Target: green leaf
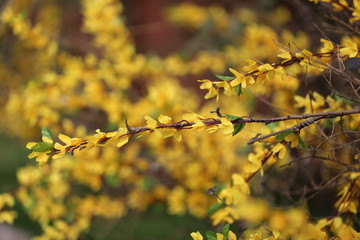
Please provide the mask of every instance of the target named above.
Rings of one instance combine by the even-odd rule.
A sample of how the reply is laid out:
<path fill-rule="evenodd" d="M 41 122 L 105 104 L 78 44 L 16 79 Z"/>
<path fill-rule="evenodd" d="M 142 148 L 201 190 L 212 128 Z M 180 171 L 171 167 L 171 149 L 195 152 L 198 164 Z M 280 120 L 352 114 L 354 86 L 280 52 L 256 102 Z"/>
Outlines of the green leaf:
<path fill-rule="evenodd" d="M 22 19 L 26 19 L 28 16 L 29 15 L 27 10 L 23 10 L 17 14 L 19 15 L 18 16 Z"/>
<path fill-rule="evenodd" d="M 307 148 L 305 144 L 299 134 L 297 134 L 299 145 L 301 147 L 305 149 Z"/>
<path fill-rule="evenodd" d="M 275 129 L 278 125 L 278 123 L 276 122 L 272 122 L 265 125 L 271 130 L 274 131 Z"/>
<path fill-rule="evenodd" d="M 242 118 L 240 117 L 228 114 L 225 114 L 225 115 L 229 120 L 233 121 L 238 120 L 242 120 Z"/>
<path fill-rule="evenodd" d="M 42 152 L 51 151 L 53 150 L 53 146 L 55 146 L 51 143 L 45 142 L 40 142 L 38 143 L 31 148 L 32 151 L 37 152 Z"/>
<path fill-rule="evenodd" d="M 330 128 L 332 128 L 334 123 L 334 119 L 331 119 L 327 118 L 323 123 L 324 128 L 332 129 Z"/>
<path fill-rule="evenodd" d="M 111 187 L 115 187 L 119 186 L 120 182 L 120 180 L 119 176 L 115 174 L 110 174 L 112 175 L 105 175 L 105 180 L 107 184 Z"/>
<path fill-rule="evenodd" d="M 231 81 L 236 78 L 234 76 L 230 76 L 218 75 L 215 74 L 216 77 L 221 80 L 228 82 L 229 81 Z"/>
<path fill-rule="evenodd" d="M 53 137 L 51 132 L 48 128 L 44 127 L 41 129 L 42 137 L 46 137 L 47 138 L 53 140 Z"/>
<path fill-rule="evenodd" d="M 337 101 L 341 101 L 345 103 L 351 105 L 349 104 L 353 104 L 353 101 L 347 98 L 336 95 L 334 95 L 334 97 Z"/>
<path fill-rule="evenodd" d="M 220 209 L 224 207 L 224 204 L 222 203 L 217 203 L 210 205 L 208 209 L 208 214 L 210 214 L 210 215 L 215 213 L 216 212 Z"/>
<path fill-rule="evenodd" d="M 241 124 L 236 124 L 238 125 L 234 126 L 234 130 L 232 134 L 233 136 L 240 132 L 244 127 L 245 125 L 245 123 L 239 123 Z M 225 114 L 225 115 L 228 119 L 232 121 L 243 120 L 243 118 L 236 116 L 228 114 Z"/>
<path fill-rule="evenodd" d="M 234 130 L 232 134 L 232 136 L 235 136 L 237 134 L 244 128 L 245 124 L 246 123 L 241 123 L 239 124 L 234 126 Z"/>
<path fill-rule="evenodd" d="M 219 79 L 227 82 L 230 81 L 234 80 L 235 78 L 234 76 L 230 76 L 218 75 L 215 74 L 215 76 Z M 234 89 L 238 96 L 239 96 L 243 93 L 242 92 L 241 84 L 240 84 L 236 86 L 235 85 Z"/>
<path fill-rule="evenodd" d="M 294 130 L 289 130 L 287 131 L 286 131 L 277 135 L 275 138 L 275 139 L 279 141 L 282 141 L 286 138 L 285 137 L 294 132 Z"/>
<path fill-rule="evenodd" d="M 222 233 L 224 237 L 224 239 L 227 239 L 228 237 L 228 233 L 230 229 L 230 224 L 226 224 L 226 226 L 225 224 L 222 230 Z"/>
<path fill-rule="evenodd" d="M 234 89 L 238 96 L 239 96 L 243 93 L 242 92 L 241 84 L 240 84 L 236 86 L 235 85 Z"/>
<path fill-rule="evenodd" d="M 153 189 L 156 184 L 155 179 L 149 176 L 145 176 L 143 180 L 143 187 L 145 190 L 149 190 Z"/>
<path fill-rule="evenodd" d="M 219 192 L 227 187 L 226 186 L 224 183 L 218 183 L 217 185 L 216 183 L 217 189 L 218 193 Z"/>
<path fill-rule="evenodd" d="M 206 231 L 206 236 L 207 240 L 217 240 L 216 233 L 212 231 Z"/>

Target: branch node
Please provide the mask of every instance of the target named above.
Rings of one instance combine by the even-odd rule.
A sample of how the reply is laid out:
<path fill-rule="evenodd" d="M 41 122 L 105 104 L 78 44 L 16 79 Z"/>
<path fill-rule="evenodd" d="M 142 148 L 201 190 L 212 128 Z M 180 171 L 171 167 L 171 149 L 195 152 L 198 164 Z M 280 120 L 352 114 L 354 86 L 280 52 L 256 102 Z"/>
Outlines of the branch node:
<path fill-rule="evenodd" d="M 216 110 L 212 111 L 209 112 L 212 113 L 216 113 L 216 114 L 219 118 L 224 117 L 221 113 L 220 111 L 220 107 L 217 107 Z"/>
<path fill-rule="evenodd" d="M 126 119 L 125 118 L 125 122 L 126 130 L 127 128 L 128 132 L 132 133 L 130 132 L 136 132 L 136 128 L 132 127 L 128 124 L 128 120 Z"/>

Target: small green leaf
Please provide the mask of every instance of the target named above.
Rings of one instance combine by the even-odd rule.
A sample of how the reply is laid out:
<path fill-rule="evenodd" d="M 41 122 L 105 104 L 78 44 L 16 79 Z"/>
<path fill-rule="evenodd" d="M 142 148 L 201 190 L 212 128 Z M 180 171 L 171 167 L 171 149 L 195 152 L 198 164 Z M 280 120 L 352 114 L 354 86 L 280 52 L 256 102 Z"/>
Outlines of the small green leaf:
<path fill-rule="evenodd" d="M 305 149 L 307 148 L 305 144 L 299 134 L 297 134 L 299 145 L 301 147 Z"/>
<path fill-rule="evenodd" d="M 206 236 L 207 240 L 217 240 L 216 233 L 212 231 L 206 231 Z"/>
<path fill-rule="evenodd" d="M 223 207 L 224 207 L 224 204 L 222 203 L 216 203 L 211 205 L 210 205 L 208 209 L 208 214 L 211 214 L 209 215 L 213 214 Z"/>
<path fill-rule="evenodd" d="M 233 136 L 240 132 L 244 127 L 245 125 L 245 123 L 239 123 L 241 124 L 236 124 L 238 125 L 234 126 Z M 225 115 L 228 119 L 232 121 L 243 120 L 241 117 L 236 116 L 228 114 L 225 114 Z"/>
<path fill-rule="evenodd" d="M 215 74 L 215 76 L 219 79 L 227 82 L 230 81 L 234 80 L 235 78 L 234 76 L 230 76 L 218 75 Z M 242 92 L 241 84 L 240 84 L 236 86 L 235 85 L 234 89 L 238 96 L 239 96 L 243 93 Z"/>
<path fill-rule="evenodd" d="M 347 98 L 336 95 L 334 95 L 334 97 L 337 101 L 341 101 L 345 103 L 351 105 L 349 104 L 353 104 L 353 101 Z"/>
<path fill-rule="evenodd" d="M 241 123 L 239 124 L 234 126 L 234 130 L 232 134 L 232 136 L 235 136 L 237 134 L 244 128 L 245 124 L 246 123 Z"/>
<path fill-rule="evenodd" d="M 51 132 L 48 128 L 44 127 L 41 129 L 42 137 L 46 137 L 47 138 L 53 140 L 53 137 Z"/>
<path fill-rule="evenodd" d="M 239 96 L 243 93 L 242 92 L 241 84 L 240 84 L 236 86 L 235 85 L 234 89 L 238 96 Z"/>
<path fill-rule="evenodd" d="M 218 75 L 215 74 L 215 75 L 218 79 L 228 82 L 226 81 L 231 81 L 236 78 L 234 76 L 230 76 Z"/>
<path fill-rule="evenodd" d="M 331 129 L 332 128 L 334 123 L 334 119 L 330 119 L 328 118 L 324 120 L 323 124 L 324 128 L 326 128 Z"/>
<path fill-rule="evenodd" d="M 226 186 L 224 183 L 218 183 L 217 185 L 216 183 L 217 189 L 218 193 L 219 192 L 227 187 Z"/>
<path fill-rule="evenodd" d="M 277 135 L 275 139 L 279 141 L 283 141 L 285 138 L 285 137 L 294 132 L 294 130 L 290 130 L 286 131 Z"/>
<path fill-rule="evenodd" d="M 27 10 L 23 10 L 17 14 L 19 15 L 18 16 L 22 19 L 26 19 L 28 16 L 29 15 Z"/>
<path fill-rule="evenodd" d="M 42 152 L 51 151 L 53 150 L 53 146 L 55 146 L 51 143 L 45 142 L 40 142 L 38 143 L 31 148 L 32 151 L 37 152 Z"/>
<path fill-rule="evenodd" d="M 242 118 L 240 117 L 228 114 L 225 114 L 225 115 L 229 120 L 233 121 L 238 120 L 242 120 Z"/>
<path fill-rule="evenodd" d="M 225 224 L 222 230 L 222 233 L 224 237 L 224 239 L 227 239 L 228 237 L 228 233 L 230 229 L 230 224 L 226 224 L 226 226 Z"/>
<path fill-rule="evenodd" d="M 145 190 L 149 190 L 153 189 L 156 184 L 155 179 L 149 176 L 145 176 L 143 180 L 143 187 Z"/>
<path fill-rule="evenodd" d="M 105 180 L 107 184 L 111 187 L 115 187 L 119 186 L 120 182 L 120 180 L 119 176 L 115 174 L 110 174 L 112 175 L 105 175 Z"/>
<path fill-rule="evenodd" d="M 265 125 L 271 130 L 274 131 L 275 129 L 278 125 L 278 123 L 276 122 L 272 122 Z"/>

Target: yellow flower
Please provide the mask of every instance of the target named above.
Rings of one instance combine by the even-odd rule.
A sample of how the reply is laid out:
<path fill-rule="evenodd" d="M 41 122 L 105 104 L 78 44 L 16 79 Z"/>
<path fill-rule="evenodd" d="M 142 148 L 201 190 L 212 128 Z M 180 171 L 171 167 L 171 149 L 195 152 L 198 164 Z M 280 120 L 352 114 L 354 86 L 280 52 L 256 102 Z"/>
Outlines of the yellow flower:
<path fill-rule="evenodd" d="M 217 240 L 224 240 L 224 235 L 220 233 L 216 233 L 216 236 Z"/>
<path fill-rule="evenodd" d="M 258 70 L 261 72 L 266 72 L 274 69 L 275 68 L 268 63 L 265 64 L 261 65 L 258 67 Z"/>
<path fill-rule="evenodd" d="M 186 203 L 190 213 L 197 217 L 205 217 L 207 213 L 208 199 L 209 199 L 207 194 L 206 196 L 203 192 L 197 191 L 193 191 L 189 193 L 186 199 Z"/>
<path fill-rule="evenodd" d="M 195 121 L 195 124 L 192 125 L 192 127 L 194 130 L 201 131 L 204 129 L 205 129 L 205 125 L 202 121 L 198 119 L 198 120 Z"/>
<path fill-rule="evenodd" d="M 204 117 L 193 112 L 189 113 L 187 113 L 182 115 L 182 119 L 183 119 L 189 122 L 195 122 L 201 120 L 199 119 L 204 119 Z"/>
<path fill-rule="evenodd" d="M 105 134 L 106 139 L 107 138 L 111 138 L 117 136 L 115 135 L 119 135 L 119 132 L 117 131 L 113 131 L 115 132 L 109 132 Z"/>
<path fill-rule="evenodd" d="M 186 197 L 186 193 L 183 187 L 179 186 L 178 186 L 169 192 L 169 193 L 167 197 L 168 209 L 169 207 L 169 213 L 174 214 L 183 214 L 186 210 L 185 201 Z"/>
<path fill-rule="evenodd" d="M 124 135 L 120 137 L 118 141 L 116 146 L 120 148 L 121 147 L 127 143 L 128 141 L 130 136 L 128 135 Z"/>
<path fill-rule="evenodd" d="M 34 142 L 29 142 L 26 144 L 26 148 L 30 149 L 38 143 Z"/>
<path fill-rule="evenodd" d="M 223 222 L 230 223 L 230 224 L 234 222 L 234 218 L 231 216 L 236 216 L 235 210 L 231 207 L 225 207 L 223 208 L 222 208 L 217 211 L 211 216 L 213 226 L 214 225 L 218 225 L 220 223 L 225 223 Z"/>
<path fill-rule="evenodd" d="M 305 49 L 304 49 L 300 52 L 295 53 L 295 56 L 300 59 L 302 59 L 302 61 L 300 63 L 301 66 L 306 66 L 311 63 L 311 59 L 313 58 L 313 53 Z"/>
<path fill-rule="evenodd" d="M 36 161 L 41 165 L 45 164 L 48 160 L 49 158 L 48 153 L 52 153 L 50 152 L 52 151 L 48 150 L 43 152 L 38 152 L 34 151 L 28 155 L 28 157 L 29 159 L 34 158 L 36 158 Z M 31 149 L 39 143 L 33 142 L 29 142 L 28 144 L 27 142 L 26 148 Z"/>
<path fill-rule="evenodd" d="M 341 0 L 336 2 L 334 2 L 336 1 L 332 2 L 333 10 L 336 11 L 341 11 L 345 9 L 346 7 L 350 7 L 349 6 L 346 0 Z M 354 2 L 355 2 L 359 0 L 354 0 Z"/>
<path fill-rule="evenodd" d="M 157 121 L 149 116 L 147 115 L 144 117 L 146 121 L 146 127 L 152 130 L 155 130 L 157 126 Z"/>
<path fill-rule="evenodd" d="M 112 136 L 117 143 L 116 146 L 120 148 L 121 147 L 127 143 L 130 137 L 130 135 L 126 135 L 127 131 L 128 130 L 124 128 L 120 128 L 115 132 L 117 133 L 113 136 Z M 106 136 L 108 137 L 108 133 Z"/>
<path fill-rule="evenodd" d="M 171 124 L 171 117 L 165 116 L 161 114 L 158 118 L 159 122 L 163 124 Z"/>
<path fill-rule="evenodd" d="M 203 240 L 203 237 L 199 231 L 195 232 L 193 232 L 190 234 L 193 239 L 194 240 Z"/>
<path fill-rule="evenodd" d="M 177 24 L 194 28 L 198 28 L 204 24 L 209 18 L 210 17 L 206 9 L 192 3 L 186 2 L 174 7 L 170 8 L 168 11 L 168 16 L 171 21 Z"/>
<path fill-rule="evenodd" d="M 235 77 L 235 79 L 231 81 L 230 85 L 233 86 L 233 87 L 238 85 L 241 84 L 242 88 L 246 88 L 247 84 L 251 85 L 255 83 L 255 80 L 250 76 L 245 76 L 242 74 L 231 68 L 229 68 L 229 70 Z"/>
<path fill-rule="evenodd" d="M 250 193 L 250 189 L 248 184 L 245 180 L 242 175 L 238 174 L 236 174 L 236 173 L 232 175 L 232 179 L 234 186 L 238 187 L 239 189 L 240 187 L 241 192 L 245 194 L 249 194 Z"/>
<path fill-rule="evenodd" d="M 259 170 L 260 170 L 260 175 L 263 176 L 262 159 L 263 155 L 264 154 L 260 152 L 260 153 L 255 154 L 253 153 L 249 153 L 248 158 L 248 160 L 249 164 L 244 166 L 243 171 L 244 171 L 248 174 L 245 176 L 247 176 L 256 172 Z"/>
<path fill-rule="evenodd" d="M 231 240 L 237 240 L 237 238 L 235 234 L 236 233 L 234 233 L 230 230 L 228 233 L 228 239 Z"/>
<path fill-rule="evenodd" d="M 277 56 L 281 58 L 285 60 L 281 62 L 287 61 L 292 59 L 292 57 L 290 53 L 289 52 L 282 49 L 279 50 L 283 52 L 281 54 L 277 54 L 279 55 Z"/>
<path fill-rule="evenodd" d="M 54 148 L 54 149 L 58 150 L 53 157 L 54 159 L 59 158 L 65 155 L 66 151 L 66 147 L 65 146 L 60 144 L 61 143 L 55 143 Z"/>
<path fill-rule="evenodd" d="M 295 103 L 294 107 L 300 108 L 304 107 L 305 109 L 304 113 L 305 112 L 310 112 L 315 111 L 313 112 L 321 111 L 325 104 L 326 104 L 325 99 L 323 96 L 316 92 L 311 93 L 313 94 L 307 94 L 305 98 L 300 96 L 296 96 L 294 97 Z"/>
<path fill-rule="evenodd" d="M 5 194 L 0 194 L 0 209 L 1 209 L 5 206 L 7 206 L 12 207 L 14 204 L 14 200 L 13 196 L 7 193 L 3 193 Z"/>
<path fill-rule="evenodd" d="M 353 1 L 354 6 L 353 13 L 352 11 L 353 18 L 350 19 L 350 23 L 351 22 L 359 21 L 360 19 L 360 1 L 356 0 Z"/>
<path fill-rule="evenodd" d="M 235 77 L 236 78 L 232 80 L 230 84 L 230 85 L 234 87 L 240 84 L 242 84 L 242 83 L 244 80 L 244 75 L 231 68 L 229 68 L 229 70 Z M 245 83 L 245 88 L 246 86 L 246 81 Z"/>
<path fill-rule="evenodd" d="M 323 46 L 320 50 L 321 53 L 332 53 L 334 49 L 334 46 L 332 42 L 328 40 L 324 39 L 320 39 L 320 40 L 323 44 Z"/>
<path fill-rule="evenodd" d="M 244 66 L 243 69 L 244 71 L 248 72 L 257 71 L 258 69 L 257 62 L 251 59 L 249 59 L 245 61 L 248 63 L 248 66 Z"/>
<path fill-rule="evenodd" d="M 343 55 L 348 55 L 350 57 L 356 57 L 358 54 L 358 48 L 357 44 L 350 39 L 346 38 L 344 41 L 343 46 L 340 50 L 340 53 L 343 57 Z"/>
<path fill-rule="evenodd" d="M 283 159 L 286 153 L 286 147 L 281 143 L 279 143 L 272 149 L 273 153 L 278 153 L 278 155 L 279 159 Z"/>
<path fill-rule="evenodd" d="M 200 84 L 200 89 L 209 89 L 213 87 L 213 83 L 209 80 L 207 79 L 203 79 L 205 80 L 198 80 L 198 82 L 202 82 L 201 86 Z"/>
<path fill-rule="evenodd" d="M 215 83 L 217 87 L 225 89 L 224 90 L 224 94 L 228 96 L 231 96 L 233 91 L 232 91 L 233 89 L 231 85 L 232 84 L 225 81 L 220 81 L 222 82 L 217 82 Z"/>
<path fill-rule="evenodd" d="M 204 98 L 207 99 L 209 99 L 213 97 L 218 96 L 218 92 L 219 93 L 217 89 L 213 86 L 213 82 L 209 81 L 211 80 L 205 79 L 203 80 L 198 80 L 198 82 L 202 82 L 201 86 L 200 84 L 200 89 L 207 89 L 208 91 L 208 92 L 205 96 Z"/>
<path fill-rule="evenodd" d="M 290 146 L 293 148 L 297 146 L 298 146 L 299 142 L 298 139 L 298 135 L 295 134 L 295 133 L 291 133 L 285 137 L 285 141 L 290 142 Z"/>
<path fill-rule="evenodd" d="M 13 224 L 14 220 L 17 216 L 17 213 L 14 211 L 4 211 L 0 212 L 0 223 L 6 222 L 10 224 Z"/>
<path fill-rule="evenodd" d="M 210 133 L 214 133 L 218 131 L 219 130 L 219 126 L 215 125 L 211 126 L 210 126 L 205 129 L 206 131 L 206 132 Z"/>
<path fill-rule="evenodd" d="M 74 145 L 78 145 L 83 141 L 79 138 L 71 138 L 68 136 L 63 134 L 59 134 L 58 137 L 62 142 L 66 144 L 66 146 Z"/>
<path fill-rule="evenodd" d="M 216 96 L 217 98 L 217 102 L 218 100 L 218 94 L 219 94 L 218 90 L 213 87 L 214 88 L 210 88 L 208 92 L 205 96 L 204 98 L 207 99 L 209 99 Z"/>
<path fill-rule="evenodd" d="M 222 129 L 223 133 L 226 134 L 232 134 L 234 132 L 234 128 L 232 123 L 229 119 L 224 117 L 220 119 L 221 123 L 220 125 L 219 123 L 219 128 Z"/>

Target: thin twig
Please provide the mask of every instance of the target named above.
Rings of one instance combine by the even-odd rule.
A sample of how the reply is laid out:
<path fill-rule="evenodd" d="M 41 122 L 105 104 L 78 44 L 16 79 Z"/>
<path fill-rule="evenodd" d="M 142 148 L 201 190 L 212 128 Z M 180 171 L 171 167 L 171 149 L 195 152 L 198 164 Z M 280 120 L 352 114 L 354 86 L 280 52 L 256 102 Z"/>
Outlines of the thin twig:
<path fill-rule="evenodd" d="M 265 164 L 270 158 L 273 154 L 272 150 L 271 152 L 270 150 L 267 155 L 261 160 L 261 166 L 264 166 Z M 254 172 L 249 176 L 245 179 L 245 182 L 249 182 L 256 174 L 256 173 L 260 171 L 258 170 Z"/>
<path fill-rule="evenodd" d="M 322 145 L 323 145 L 331 139 L 336 137 L 340 135 L 351 134 L 360 134 L 360 132 L 354 131 L 344 131 L 336 133 L 335 133 L 330 136 L 319 144 L 316 148 L 316 149 L 320 149 Z"/>
<path fill-rule="evenodd" d="M 297 131 L 310 125 L 315 123 L 319 120 L 325 118 L 324 116 L 321 116 L 317 117 L 311 118 L 299 123 L 289 128 L 285 129 L 269 134 L 260 137 L 249 139 L 251 140 L 247 143 L 248 145 L 265 139 L 288 131 Z"/>
<path fill-rule="evenodd" d="M 305 197 L 305 199 L 300 199 L 297 204 L 296 202 L 294 205 L 296 205 L 306 200 L 306 201 L 313 198 L 332 184 L 338 179 L 345 173 L 349 172 L 350 171 L 346 169 L 338 173 L 338 174 L 328 181 L 322 186 L 318 189 L 312 194 L 309 196 Z"/>
<path fill-rule="evenodd" d="M 339 160 L 334 158 L 330 158 L 326 157 L 313 155 L 314 156 L 309 156 L 298 158 L 295 159 L 279 166 L 281 168 L 286 166 L 290 166 L 294 163 L 299 161 L 312 158 L 317 159 L 321 159 L 321 160 L 333 162 L 343 166 L 349 169 L 354 170 L 351 166 Z"/>
<path fill-rule="evenodd" d="M 290 130 L 296 131 L 315 123 L 321 119 L 328 118 L 334 118 L 334 117 L 360 113 L 360 109 L 354 109 L 352 110 L 339 111 L 322 113 L 317 113 L 298 115 L 291 115 L 284 117 L 269 119 L 264 123 L 269 123 L 279 121 L 283 121 L 291 119 L 303 119 L 310 118 L 293 126 L 289 128 L 285 129 L 269 134 L 259 137 L 252 138 L 247 144 L 251 144 L 282 133 L 288 131 L 292 131 Z"/>

